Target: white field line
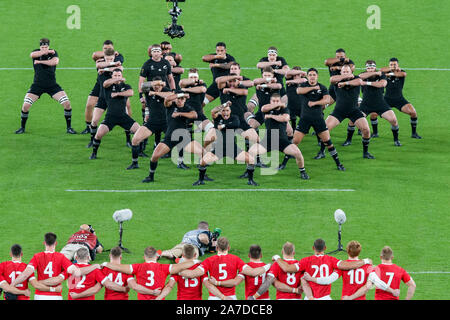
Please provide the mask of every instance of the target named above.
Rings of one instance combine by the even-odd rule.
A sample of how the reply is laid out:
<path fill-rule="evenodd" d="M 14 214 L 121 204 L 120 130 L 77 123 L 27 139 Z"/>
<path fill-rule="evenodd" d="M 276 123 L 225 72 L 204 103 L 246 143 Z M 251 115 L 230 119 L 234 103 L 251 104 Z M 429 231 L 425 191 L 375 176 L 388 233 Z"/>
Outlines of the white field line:
<path fill-rule="evenodd" d="M 155 189 L 151 189 L 143 190 L 145 189 L 131 190 L 92 190 L 84 189 L 78 190 L 70 189 L 66 189 L 65 192 L 90 192 L 113 193 L 136 193 L 159 192 L 353 192 L 357 190 L 351 189 Z"/>
<path fill-rule="evenodd" d="M 421 71 L 450 71 L 450 68 L 403 68 L 404 70 Z M 57 70 L 96 70 L 96 68 L 94 67 L 58 67 Z M 0 71 L 5 71 L 26 70 L 33 70 L 33 68 L 31 67 L 0 67 Z M 246 70 L 259 70 L 255 67 L 241 67 L 241 69 Z M 126 67 L 123 69 L 134 70 L 139 70 L 142 68 L 138 67 Z M 196 67 L 197 69 L 202 70 L 209 70 L 209 68 L 207 67 Z M 328 70 L 328 68 L 323 67 L 320 67 L 315 69 L 324 70 Z M 365 70 L 365 68 L 355 68 L 361 70 Z M 190 68 L 184 67 L 184 69 L 188 69 Z"/>
<path fill-rule="evenodd" d="M 424 271 L 410 272 L 408 271 L 409 274 L 450 274 L 450 271 Z"/>

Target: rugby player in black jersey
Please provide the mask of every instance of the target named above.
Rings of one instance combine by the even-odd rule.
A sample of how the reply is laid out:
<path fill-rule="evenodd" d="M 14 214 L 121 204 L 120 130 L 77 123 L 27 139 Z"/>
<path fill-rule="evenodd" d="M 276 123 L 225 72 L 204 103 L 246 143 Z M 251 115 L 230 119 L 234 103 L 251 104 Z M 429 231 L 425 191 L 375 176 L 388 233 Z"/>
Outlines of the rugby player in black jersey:
<path fill-rule="evenodd" d="M 358 99 L 361 85 L 363 80 L 353 74 L 352 69 L 350 65 L 343 65 L 341 69 L 341 74 L 333 76 L 330 79 L 331 84 L 335 85 L 336 95 L 336 104 L 334 109 L 325 121 L 329 132 L 347 118 L 361 130 L 362 134 L 363 158 L 374 159 L 375 157 L 368 152 L 368 150 L 370 139 L 370 129 L 365 116 L 358 107 Z M 323 143 L 316 159 L 320 158 L 319 155 L 324 153 L 324 145 Z"/>
<path fill-rule="evenodd" d="M 40 39 L 39 48 L 32 51 L 30 55 L 33 62 L 34 74 L 34 79 L 32 84 L 25 96 L 21 111 L 21 125 L 19 129 L 14 132 L 17 134 L 22 134 L 25 132 L 25 128 L 29 115 L 29 111 L 34 102 L 38 100 L 42 94 L 46 93 L 63 106 L 66 123 L 66 132 L 70 134 L 76 134 L 75 130 L 71 127 L 72 108 L 68 97 L 64 90 L 59 85 L 56 81 L 55 71 L 59 61 L 58 53 L 53 49 L 49 49 L 50 40 L 46 38 Z"/>
<path fill-rule="evenodd" d="M 219 77 L 227 75 L 230 73 L 230 67 L 232 62 L 235 61 L 235 58 L 229 54 L 227 52 L 226 44 L 223 42 L 218 42 L 216 45 L 216 52 L 211 54 L 205 55 L 202 57 L 202 61 L 208 63 L 212 73 L 212 83 L 207 89 L 203 103 L 205 105 L 212 101 L 216 99 L 220 96 L 220 91 L 215 80 Z"/>
<path fill-rule="evenodd" d="M 286 103 L 287 98 L 283 80 L 286 74 L 290 69 L 286 61 L 283 57 L 278 56 L 277 48 L 272 46 L 273 47 L 269 47 L 266 57 L 262 57 L 257 64 L 257 68 L 261 70 L 261 75 L 263 75 L 265 68 L 271 68 L 276 79 L 276 82 L 281 84 L 280 94 L 282 97 L 282 102 Z M 250 99 L 247 105 L 248 109 L 252 112 L 256 107 L 261 106 L 267 102 L 265 101 L 263 102 L 259 101 L 259 97 L 256 92 Z"/>
<path fill-rule="evenodd" d="M 146 183 L 154 181 L 154 176 L 158 163 L 159 158 L 168 153 L 175 146 L 181 148 L 187 152 L 194 153 L 202 157 L 204 150 L 200 143 L 194 140 L 192 140 L 190 134 L 186 128 L 186 124 L 189 119 L 197 119 L 197 114 L 194 109 L 186 105 L 186 99 L 189 98 L 189 94 L 178 91 L 165 98 L 164 105 L 167 109 L 168 126 L 166 132 L 164 140 L 157 145 L 151 157 L 150 164 L 150 170 L 149 175 L 142 182 Z"/>
<path fill-rule="evenodd" d="M 300 150 L 297 145 L 293 144 L 288 138 L 286 131 L 286 125 L 289 121 L 290 117 L 286 104 L 282 103 L 280 94 L 275 93 L 271 96 L 269 104 L 262 105 L 261 110 L 264 114 L 266 130 L 266 134 L 260 144 L 255 144 L 250 147 L 249 154 L 255 157 L 258 154 L 263 154 L 277 149 L 285 154 L 293 156 L 296 160 L 300 173 L 300 178 L 308 181 L 309 177 L 304 167 L 304 159 Z"/>
<path fill-rule="evenodd" d="M 262 77 L 254 79 L 253 82 L 256 88 L 256 95 L 258 99 L 258 105 L 260 106 L 265 105 L 270 103 L 270 97 L 275 93 L 282 95 L 280 93 L 282 89 L 282 84 L 278 82 L 274 72 L 271 67 L 265 67 L 262 71 Z M 261 111 L 261 107 L 257 112 L 254 112 L 257 105 L 255 105 L 249 102 L 247 105 L 248 110 L 244 115 L 248 124 L 255 129 L 262 125 L 264 122 L 264 115 Z"/>
<path fill-rule="evenodd" d="M 304 96 L 297 94 L 297 88 L 303 83 L 307 81 L 306 77 L 306 72 L 302 71 L 300 66 L 295 66 L 286 73 L 286 88 L 287 106 L 289 111 L 290 117 L 290 124 L 292 128 L 296 127 L 297 118 L 300 118 L 304 101 Z M 286 166 L 289 160 L 293 156 L 285 155 L 283 161 L 278 168 L 278 170 L 283 170 Z"/>
<path fill-rule="evenodd" d="M 167 89 L 165 84 L 160 77 L 156 76 L 152 82 L 143 82 L 142 91 L 145 95 L 146 107 L 146 114 L 144 123 L 135 133 L 132 140 L 132 164 L 126 169 L 129 170 L 139 168 L 138 163 L 139 154 L 142 153 L 143 145 L 143 140 L 154 134 L 155 136 L 155 147 L 161 140 L 161 135 L 167 130 L 167 122 L 166 109 L 164 105 L 164 99 L 173 93 Z"/>
<path fill-rule="evenodd" d="M 214 128 L 214 124 L 208 119 L 204 113 L 203 109 L 202 104 L 205 94 L 207 90 L 207 86 L 203 80 L 199 78 L 198 69 L 192 67 L 189 71 L 188 78 L 182 79 L 180 81 L 181 92 L 182 91 L 189 94 L 189 97 L 186 102 L 189 106 L 193 108 L 197 113 L 197 117 L 194 121 L 198 123 L 198 128 L 206 133 L 204 140 L 203 147 L 206 148 L 215 140 L 216 136 Z"/>
<path fill-rule="evenodd" d="M 423 138 L 417 134 L 417 128 L 418 118 L 417 113 L 415 109 L 411 103 L 403 96 L 403 90 L 405 79 L 407 74 L 404 70 L 399 67 L 399 62 L 397 58 L 391 58 L 389 62 L 389 67 L 381 68 L 381 71 L 386 74 L 387 78 L 387 84 L 384 97 L 385 100 L 391 108 L 394 107 L 400 111 L 410 116 L 410 120 L 411 128 L 412 132 L 411 137 L 417 139 Z"/>
<path fill-rule="evenodd" d="M 174 76 L 175 86 L 177 90 L 180 89 L 179 84 L 180 79 L 182 74 L 184 73 L 184 69 L 181 67 L 182 55 L 174 52 L 172 50 L 172 46 L 169 41 L 164 41 L 160 43 L 161 47 L 161 48 L 163 56 L 171 63 L 173 76 Z"/>
<path fill-rule="evenodd" d="M 376 70 L 376 62 L 373 60 L 366 60 L 366 71 L 360 74 L 359 77 L 363 80 L 361 90 L 362 88 L 363 97 L 360 106 L 361 111 L 367 116 L 373 113 L 379 115 L 390 123 L 395 146 L 402 146 L 398 138 L 399 132 L 399 125 L 395 114 L 383 97 L 384 92 L 387 82 L 385 74 Z"/>
<path fill-rule="evenodd" d="M 121 69 L 117 68 L 112 71 L 111 78 L 106 80 L 103 82 L 104 94 L 104 98 L 108 107 L 105 118 L 100 125 L 94 138 L 93 145 L 93 151 L 90 157 L 91 160 L 97 158 L 97 154 L 101 141 L 101 139 L 117 125 L 121 126 L 123 129 L 131 131 L 133 133 L 137 131 L 140 125 L 127 114 L 126 109 L 127 99 L 132 96 L 134 93 L 130 85 L 125 83 L 125 78 L 123 78 Z"/>
<path fill-rule="evenodd" d="M 114 62 L 116 56 L 113 48 L 107 48 L 104 53 L 104 57 L 96 60 L 96 64 L 98 76 L 97 79 L 97 83 L 99 87 L 99 96 L 93 111 L 90 125 L 90 129 L 91 135 L 89 144 L 86 146 L 89 148 L 93 146 L 93 141 L 98 129 L 98 123 L 103 114 L 107 110 L 107 105 L 105 97 L 105 89 L 102 84 L 107 80 L 111 78 L 112 74 L 112 70 L 117 69 L 123 70 L 123 66 Z M 126 106 L 130 115 L 131 111 L 128 98 Z"/>
<path fill-rule="evenodd" d="M 85 116 L 86 128 L 80 134 L 87 134 L 91 132 L 90 127 L 92 120 L 93 112 L 98 100 L 100 92 L 100 87 L 98 82 L 96 78 L 95 85 L 88 96 L 85 109 Z M 113 62 L 97 64 L 97 60 L 104 59 L 105 51 L 109 48 L 114 49 L 113 42 L 110 40 L 105 40 L 103 44 L 102 51 L 96 51 L 92 54 L 92 58 L 96 64 L 96 68 L 101 67 L 108 67 L 113 68 L 124 64 L 124 60 L 123 56 L 119 52 L 115 51 L 115 57 Z M 97 76 L 98 79 L 98 73 Z"/>
<path fill-rule="evenodd" d="M 349 65 L 353 73 L 355 69 L 355 65 L 353 61 L 347 57 L 344 49 L 340 48 L 335 51 L 335 57 L 329 58 L 325 60 L 325 64 L 328 68 L 330 77 L 341 74 L 340 72 L 344 64 Z M 330 84 L 330 85 L 328 90 L 331 98 L 329 105 L 332 105 L 336 100 L 336 88 L 334 84 Z"/>
<path fill-rule="evenodd" d="M 297 93 L 303 96 L 305 100 L 300 120 L 295 130 L 293 142 L 296 146 L 301 142 L 305 135 L 309 133 L 310 128 L 312 127 L 328 150 L 335 162 L 338 170 L 345 170 L 344 166 L 340 163 L 337 152 L 331 141 L 329 132 L 323 117 L 323 108 L 330 100 L 328 89 L 322 84 L 318 82 L 318 71 L 314 68 L 310 68 L 307 73 L 308 81 L 300 85 L 297 89 Z"/>
<path fill-rule="evenodd" d="M 237 145 L 235 130 L 239 128 L 239 117 L 231 112 L 231 102 L 229 102 L 214 108 L 211 110 L 211 114 L 214 120 L 214 126 L 219 132 L 214 151 L 207 152 L 201 159 L 199 169 L 199 179 L 192 185 L 203 185 L 205 180 L 207 165 L 226 157 L 233 159 L 239 162 L 245 162 L 247 166 L 248 185 L 258 186 L 258 185 L 253 179 L 255 159 L 247 152 L 240 149 Z"/>

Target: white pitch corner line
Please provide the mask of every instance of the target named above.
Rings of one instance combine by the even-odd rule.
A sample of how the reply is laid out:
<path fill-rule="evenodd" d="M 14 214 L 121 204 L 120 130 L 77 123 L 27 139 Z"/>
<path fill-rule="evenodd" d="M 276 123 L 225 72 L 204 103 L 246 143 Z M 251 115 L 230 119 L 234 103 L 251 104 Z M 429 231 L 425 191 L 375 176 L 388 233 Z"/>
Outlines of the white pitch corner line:
<path fill-rule="evenodd" d="M 143 190 L 145 189 L 133 190 L 98 190 L 80 189 L 82 190 L 67 189 L 64 191 L 69 192 L 91 192 L 114 193 L 135 193 L 158 192 L 259 192 L 321 192 L 353 192 L 357 190 L 351 189 L 262 189 L 247 189 L 241 188 L 243 189 L 151 189 Z"/>

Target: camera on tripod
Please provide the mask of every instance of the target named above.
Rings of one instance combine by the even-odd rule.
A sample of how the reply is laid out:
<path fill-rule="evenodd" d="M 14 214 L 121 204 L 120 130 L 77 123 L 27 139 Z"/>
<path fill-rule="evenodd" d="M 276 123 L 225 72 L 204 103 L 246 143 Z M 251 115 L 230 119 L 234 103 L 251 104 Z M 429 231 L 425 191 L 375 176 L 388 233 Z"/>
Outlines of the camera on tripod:
<path fill-rule="evenodd" d="M 169 12 L 172 18 L 172 22 L 169 26 L 164 29 L 164 34 L 165 34 L 169 35 L 172 39 L 175 38 L 180 38 L 184 36 L 185 34 L 184 29 L 183 31 L 183 26 L 177 24 L 178 17 L 182 14 L 182 9 L 178 7 L 178 2 L 185 2 L 185 0 L 166 0 L 166 2 L 171 2 L 173 3 L 173 7 Z"/>

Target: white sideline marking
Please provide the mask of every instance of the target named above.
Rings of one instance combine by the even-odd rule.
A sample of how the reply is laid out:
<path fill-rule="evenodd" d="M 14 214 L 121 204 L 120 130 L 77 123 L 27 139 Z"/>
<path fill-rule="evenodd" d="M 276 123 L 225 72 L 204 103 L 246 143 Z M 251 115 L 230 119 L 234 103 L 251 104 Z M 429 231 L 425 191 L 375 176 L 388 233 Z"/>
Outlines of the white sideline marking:
<path fill-rule="evenodd" d="M 268 192 L 352 192 L 356 190 L 352 189 L 165 189 L 129 190 L 89 190 L 85 189 L 79 190 L 68 189 L 64 191 L 71 192 L 93 192 L 116 193 L 129 193 L 152 192 L 245 192 L 249 191 L 251 192 L 255 191 Z"/>
<path fill-rule="evenodd" d="M 450 71 L 450 68 L 403 68 L 404 70 L 421 71 Z M 94 67 L 58 67 L 57 70 L 96 70 L 96 68 Z M 33 68 L 31 67 L 16 67 L 18 68 L 10 67 L 0 67 L 0 71 L 15 70 L 33 70 Z M 241 67 L 241 69 L 246 70 L 258 70 L 258 68 L 254 67 Z M 131 70 L 139 70 L 142 68 L 136 67 L 124 67 L 124 69 Z M 196 69 L 203 70 L 210 70 L 210 68 L 206 67 L 196 67 Z M 324 70 L 328 70 L 328 68 L 324 67 L 319 67 L 315 69 Z M 355 68 L 361 70 L 365 70 L 365 68 Z M 184 69 L 188 69 L 190 68 L 184 67 Z"/>
<path fill-rule="evenodd" d="M 407 272 L 410 274 L 450 274 L 450 271 L 419 271 L 417 272 Z"/>

